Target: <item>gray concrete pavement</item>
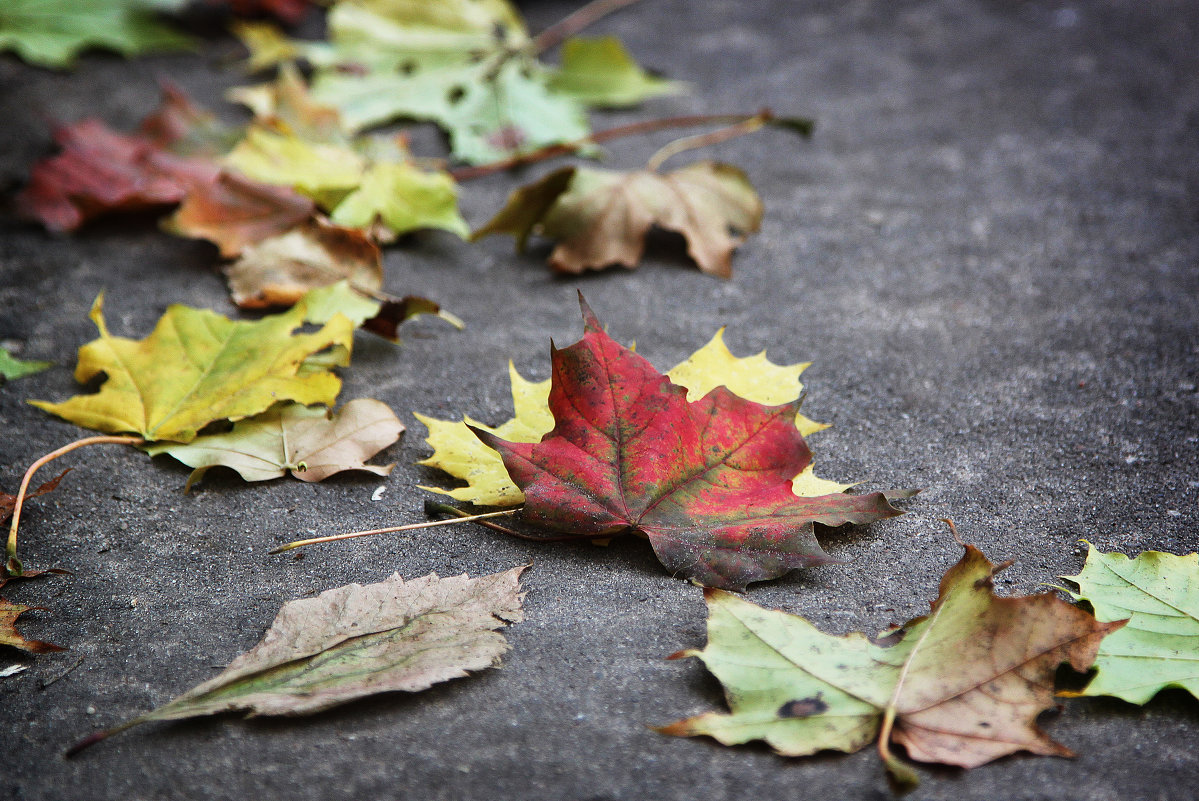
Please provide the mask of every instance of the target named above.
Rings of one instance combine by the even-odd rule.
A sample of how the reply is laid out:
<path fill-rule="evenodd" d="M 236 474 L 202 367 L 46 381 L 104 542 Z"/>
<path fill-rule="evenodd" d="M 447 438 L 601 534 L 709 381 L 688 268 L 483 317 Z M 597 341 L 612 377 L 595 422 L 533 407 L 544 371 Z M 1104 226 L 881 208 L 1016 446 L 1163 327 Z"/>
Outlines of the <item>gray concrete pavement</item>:
<path fill-rule="evenodd" d="M 508 414 L 506 359 L 535 379 L 548 376 L 548 342 L 571 343 L 580 329 L 574 289 L 581 288 L 613 334 L 666 368 L 700 346 L 723 324 L 737 354 L 767 349 L 777 363 L 809 360 L 807 413 L 835 427 L 812 438 L 819 470 L 830 478 L 926 488 L 901 518 L 825 538 L 841 563 L 751 588 L 752 601 L 803 614 L 830 632 L 873 631 L 921 613 L 959 551 L 937 519 L 947 516 L 994 560 L 1016 559 L 998 583 L 1002 592 L 1027 593 L 1082 566 L 1084 537 L 1104 549 L 1194 551 L 1199 541 L 1199 14 L 1192 3 L 811 2 L 736 4 L 704 0 L 648 0 L 596 27 L 620 36 L 645 64 L 694 83 L 694 93 L 595 118 L 597 126 L 667 114 L 772 108 L 819 118 L 817 136 L 805 144 L 771 132 L 725 144 L 711 152 L 746 169 L 768 208 L 762 231 L 738 251 L 731 282 L 702 276 L 669 246 L 653 251 L 642 268 L 566 280 L 544 270 L 544 250 L 517 257 L 503 237 L 472 245 L 435 233 L 387 251 L 388 290 L 433 296 L 469 323 L 461 334 L 432 320 L 409 326 L 402 351 L 362 336 L 341 398 L 379 397 L 411 423 L 389 479 L 342 477 L 312 487 L 290 479 L 252 486 L 218 475 L 183 496 L 186 468 L 129 450 L 93 448 L 67 460 L 76 470 L 26 518 L 22 553 L 29 562 L 67 567 L 76 575 L 5 588 L 4 596 L 52 610 L 29 615 L 22 630 L 72 649 L 36 659 L 0 654 L 30 669 L 0 682 L 0 797 L 16 799 L 275 799 L 381 798 L 523 800 L 888 798 L 875 753 L 783 760 L 762 747 L 665 738 L 646 727 L 722 706 L 720 688 L 697 661 L 665 662 L 666 654 L 705 642 L 700 591 L 665 574 L 641 541 L 605 549 L 520 542 L 465 527 L 314 549 L 302 559 L 265 554 L 292 537 L 422 519 L 424 434 L 409 412 L 500 421 Z M 80 735 L 130 718 L 183 692 L 257 642 L 282 602 L 356 580 L 498 571 L 528 561 L 526 621 L 511 628 L 505 667 L 412 696 L 375 697 L 307 720 L 249 721 L 228 717 L 138 728 L 68 763 L 59 754 Z M 23 402 L 70 395 L 75 348 L 93 336 L 86 310 L 103 289 L 112 330 L 141 337 L 173 301 L 232 312 L 209 245 L 172 238 L 139 221 L 107 221 L 65 238 L 7 219 L 0 226 L 0 337 L 61 366 L 0 388 L 0 483 L 11 492 L 28 462 L 81 434 Z M 1077 759 L 1012 757 L 970 772 L 926 767 L 916 799 L 1191 799 L 1199 782 L 1199 701 L 1172 691 L 1141 708 L 1104 700 L 1073 700 L 1044 723 Z M 241 77 L 221 64 L 234 45 L 217 39 L 197 54 L 124 61 L 96 54 L 67 76 L 0 59 L 0 185 L 17 186 L 50 143 L 45 120 L 97 116 L 128 129 L 157 103 L 156 79 L 166 76 L 233 121 L 220 93 Z M 477 226 L 499 206 L 515 179 L 497 175 L 464 189 L 463 214 Z M 635 167 L 668 137 L 615 143 L 610 163 Z M 533 22 L 551 22 L 571 4 L 527 4 Z"/>

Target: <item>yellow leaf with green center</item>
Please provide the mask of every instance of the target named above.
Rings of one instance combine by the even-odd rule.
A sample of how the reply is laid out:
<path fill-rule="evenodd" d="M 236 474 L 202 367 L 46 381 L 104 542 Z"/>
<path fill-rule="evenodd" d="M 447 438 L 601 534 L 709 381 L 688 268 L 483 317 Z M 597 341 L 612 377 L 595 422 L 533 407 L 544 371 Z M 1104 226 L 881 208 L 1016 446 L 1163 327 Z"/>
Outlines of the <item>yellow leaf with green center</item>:
<path fill-rule="evenodd" d="M 467 424 L 483 429 L 511 442 L 536 443 L 554 427 L 554 421 L 548 405 L 550 381 L 531 382 L 523 378 L 510 363 L 509 367 L 515 417 L 497 427 L 489 427 L 468 417 L 463 422 L 448 421 L 414 414 L 430 430 L 426 440 L 435 452 L 420 464 L 436 467 L 465 482 L 466 486 L 448 490 L 431 487 L 421 488 L 453 497 L 457 500 L 485 506 L 513 506 L 524 502 L 523 494 L 510 479 L 499 454 L 486 446 L 467 428 Z M 750 357 L 735 357 L 724 344 L 722 328 L 705 346 L 667 373 L 673 382 L 688 389 L 688 400 L 695 400 L 721 384 L 739 396 L 763 404 L 778 405 L 796 400 L 803 393 L 799 375 L 811 364 L 777 365 L 768 360 L 764 352 Z M 810 465 L 792 481 L 793 492 L 799 496 L 814 497 L 843 492 L 851 486 L 816 477 Z M 796 423 L 804 437 L 828 427 L 797 414 Z"/>
<path fill-rule="evenodd" d="M 261 128 L 254 128 L 226 157 L 226 164 L 249 177 L 262 182 L 293 187 L 299 192 L 310 197 L 327 209 L 335 207 L 345 196 L 359 186 L 367 166 L 365 159 L 354 151 L 336 145 L 309 142 L 292 135 L 274 133 Z"/>
<path fill-rule="evenodd" d="M 305 298 L 287 312 L 252 321 L 233 321 L 214 312 L 175 304 L 168 308 L 149 336 L 139 341 L 110 335 L 102 316 L 102 296 L 96 299 L 90 315 L 101 336 L 80 348 L 75 377 L 82 384 L 104 373 L 107 377 L 97 393 L 78 395 L 60 403 L 30 401 L 36 406 L 79 425 L 111 433 L 135 433 L 150 441 L 190 442 L 205 425 L 220 419 L 236 420 L 260 413 L 278 401 L 332 405 L 342 383 L 327 367 L 348 365 L 352 344 L 353 322 L 337 313 L 314 333 L 294 333 L 305 323 L 308 310 Z"/>
<path fill-rule="evenodd" d="M 458 211 L 456 183 L 445 172 L 427 172 L 409 163 L 378 162 L 371 166 L 363 177 L 357 189 L 344 198 L 333 211 L 331 220 L 340 225 L 361 228 L 369 227 L 378 219 L 397 234 L 425 228 L 444 229 L 465 239 L 469 234 L 469 227 Z"/>

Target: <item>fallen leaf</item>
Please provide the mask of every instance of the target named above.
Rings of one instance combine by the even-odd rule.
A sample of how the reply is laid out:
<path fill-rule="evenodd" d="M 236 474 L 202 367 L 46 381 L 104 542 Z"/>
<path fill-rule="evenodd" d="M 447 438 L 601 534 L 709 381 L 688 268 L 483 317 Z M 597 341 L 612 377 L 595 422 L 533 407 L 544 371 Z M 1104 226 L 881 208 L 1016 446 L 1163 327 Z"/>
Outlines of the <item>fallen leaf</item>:
<path fill-rule="evenodd" d="M 225 269 L 232 299 L 241 308 L 258 308 L 293 305 L 308 291 L 343 280 L 363 291 L 377 292 L 381 289 L 383 277 L 382 257 L 378 247 L 360 231 L 312 220 L 285 233 L 246 247 L 237 261 Z"/>
<path fill-rule="evenodd" d="M 212 6 L 227 6 L 234 15 L 240 17 L 250 17 L 270 15 L 289 25 L 294 25 L 300 23 L 311 8 L 311 0 L 205 0 L 206 4 Z"/>
<path fill-rule="evenodd" d="M 280 31 L 278 27 L 271 23 L 238 21 L 230 25 L 230 30 L 248 51 L 248 57 L 244 63 L 244 69 L 251 74 L 274 67 L 292 63 L 301 56 L 302 48 Z M 233 92 L 244 93 L 245 87 L 236 87 Z"/>
<path fill-rule="evenodd" d="M 324 592 L 316 598 L 296 600 L 284 605 L 261 643 L 232 662 L 222 673 L 171 702 L 120 727 L 90 737 L 69 751 L 68 756 L 109 735 L 139 723 L 186 718 L 244 709 L 250 716 L 311 714 L 362 697 L 388 691 L 416 692 L 432 685 L 496 665 L 509 646 L 496 630 L 522 619 L 519 576 L 524 567 L 470 580 L 466 575 L 442 579 L 433 574 L 405 582 L 398 574 L 380 583 L 363 586 L 353 584 Z"/>
<path fill-rule="evenodd" d="M 332 209 L 331 220 L 341 225 L 368 229 L 379 220 L 395 235 L 430 228 L 445 230 L 465 239 L 470 235 L 469 228 L 459 213 L 456 184 L 447 173 L 425 171 L 412 164 L 379 162 L 366 170 L 358 187 Z"/>
<path fill-rule="evenodd" d="M 18 617 L 28 611 L 41 608 L 12 603 L 0 597 L 0 645 L 8 645 L 32 653 L 43 653 L 66 650 L 61 647 L 47 642 L 27 639 L 15 630 L 15 624 Z"/>
<path fill-rule="evenodd" d="M 395 235 L 426 228 L 439 228 L 466 237 L 470 231 L 458 212 L 456 185 L 447 173 L 426 171 L 407 161 L 372 160 L 343 144 L 310 142 L 290 134 L 281 134 L 263 129 L 252 129 L 247 137 L 233 149 L 225 161 L 229 166 L 256 180 L 287 186 L 311 198 L 330 213 L 333 221 L 340 225 L 369 229 L 379 220 Z M 403 159 L 408 155 L 393 148 L 386 155 Z"/>
<path fill-rule="evenodd" d="M 554 420 L 549 408 L 550 381 L 531 382 L 523 378 L 510 362 L 509 373 L 515 416 L 498 427 L 490 427 L 469 417 L 462 421 L 441 420 L 413 413 L 428 429 L 427 441 L 434 453 L 419 464 L 439 468 L 467 485 L 450 490 L 426 486 L 421 488 L 477 505 L 494 506 L 514 506 L 523 502 L 524 496 L 511 480 L 498 453 L 485 445 L 471 432 L 469 426 L 482 429 L 511 442 L 536 443 L 554 427 Z M 794 402 L 801 397 L 803 387 L 798 377 L 810 364 L 777 365 L 769 361 L 764 352 L 748 357 L 735 357 L 723 342 L 723 328 L 709 342 L 666 374 L 672 382 L 686 388 L 688 401 L 696 401 L 717 386 L 723 386 L 744 399 L 770 405 Z M 791 481 L 793 490 L 799 496 L 817 496 L 843 492 L 852 486 L 816 477 L 810 465 Z M 806 437 L 828 427 L 797 413 L 796 423 L 800 433 Z"/>
<path fill-rule="evenodd" d="M 1133 560 L 1120 553 L 1102 553 L 1091 544 L 1084 569 L 1079 575 L 1063 577 L 1080 586 L 1074 599 L 1088 601 L 1099 621 L 1128 620 L 1127 625 L 1103 641 L 1095 661 L 1097 674 L 1081 692 L 1062 693 L 1071 696 L 1114 696 L 1135 704 L 1145 704 L 1162 689 L 1176 686 L 1199 698 L 1199 554 L 1179 555 L 1153 551 L 1143 552 Z"/>
<path fill-rule="evenodd" d="M 206 239 L 217 245 L 222 256 L 228 258 L 238 256 L 250 245 L 287 233 L 311 218 L 316 210 L 314 202 L 289 188 L 253 181 L 235 173 L 221 172 L 213 182 L 192 187 L 174 214 L 162 223 L 165 230 L 180 236 Z"/>
<path fill-rule="evenodd" d="M 682 234 L 687 242 L 689 254 L 703 272 L 727 278 L 731 276 L 731 256 L 746 235 L 759 229 L 763 205 L 743 172 L 730 165 L 704 161 L 665 174 L 649 171 L 619 172 L 571 167 L 562 168 L 512 193 L 503 209 L 471 238 L 503 233 L 514 235 L 521 250 L 531 233 L 560 241 L 549 257 L 549 264 L 557 272 L 580 273 L 617 264 L 632 269 L 641 261 L 645 236 L 653 226 Z"/>
<path fill-rule="evenodd" d="M 57 128 L 55 138 L 63 152 L 34 164 L 28 184 L 16 198 L 18 209 L 26 217 L 40 221 L 52 231 L 72 231 L 88 220 L 107 213 L 162 209 L 182 201 L 192 189 L 213 183 L 220 171 L 211 153 L 228 140 L 229 133 L 173 86 L 165 85 L 162 106 L 143 121 L 138 133 L 118 134 L 96 118 Z"/>
<path fill-rule="evenodd" d="M 387 405 L 377 400 L 359 399 L 345 404 L 339 412 L 294 403 L 277 405 L 259 415 L 236 422 L 230 432 L 200 436 L 186 444 L 158 443 L 144 448 L 152 456 L 167 454 L 195 469 L 188 477 L 186 490 L 198 483 L 212 466 L 224 466 L 233 469 L 246 481 L 262 481 L 280 477 L 288 473 L 303 481 L 317 482 L 341 472 L 355 470 L 387 476 L 395 465 L 369 465 L 364 461 L 398 440 L 405 428 Z"/>
<path fill-rule="evenodd" d="M 876 739 L 890 776 L 902 787 L 911 788 L 917 775 L 890 752 L 891 743 L 903 745 L 911 759 L 971 768 L 1018 751 L 1057 756 L 1072 755 L 1035 725 L 1037 714 L 1053 706 L 1054 673 L 1063 662 L 1080 672 L 1090 667 L 1103 637 L 1124 624 L 1101 622 L 1049 593 L 1017 598 L 999 598 L 992 592 L 995 567 L 975 547 L 966 545 L 962 559 L 944 575 L 929 614 L 915 619 L 875 642 L 858 633 L 841 637 L 824 634 L 802 617 L 762 608 L 718 589 L 704 591 L 709 606 L 708 645 L 702 650 L 685 650 L 671 658 L 698 657 L 723 684 L 732 714 L 705 713 L 658 729 L 675 736 L 709 735 L 727 746 L 762 739 L 783 756 L 803 756 L 824 750 L 857 751 Z"/>
<path fill-rule="evenodd" d="M 92 47 L 110 50 L 129 56 L 155 51 L 188 49 L 194 41 L 163 22 L 157 12 L 181 7 L 186 0 L 4 0 L 3 12 L 0 16 L 0 52 L 13 51 L 24 60 L 38 66 L 63 69 L 72 67 L 79 53 Z"/>
<path fill-rule="evenodd" d="M 13 357 L 4 347 L 0 345 L 0 385 L 7 381 L 35 374 L 49 368 L 54 363 L 47 361 L 23 360 Z"/>
<path fill-rule="evenodd" d="M 584 302 L 585 337 L 568 348 L 553 351 L 550 405 L 556 428 L 536 444 L 510 442 L 480 429 L 473 429 L 484 443 L 500 452 L 510 476 L 526 497 L 519 518 L 543 529 L 598 539 L 633 532 L 644 533 L 667 570 L 715 588 L 741 589 L 750 582 L 775 578 L 793 569 L 830 561 L 811 533 L 813 521 L 832 526 L 870 522 L 899 514 L 883 493 L 798 497 L 790 482 L 810 464 L 810 451 L 795 424 L 798 402 L 769 407 L 739 397 L 719 386 L 694 403 L 686 401 L 686 390 L 653 369 L 647 360 L 609 338 Z"/>
<path fill-rule="evenodd" d="M 305 320 L 310 323 L 323 324 L 339 314 L 348 318 L 353 324 L 398 344 L 398 327 L 405 321 L 423 315 L 432 315 L 442 319 L 459 329 L 463 328 L 463 323 L 455 316 L 441 309 L 437 303 L 419 296 L 407 296 L 397 299 L 378 300 L 350 287 L 348 282 L 343 280 L 331 285 L 310 291 L 305 297 Z"/>
<path fill-rule="evenodd" d="M 651 97 L 681 92 L 686 87 L 682 84 L 652 76 L 638 65 L 616 37 L 607 36 L 596 38 L 571 38 L 564 42 L 562 48 L 562 66 L 549 81 L 550 89 L 586 105 L 600 107 L 621 107 L 635 105 Z"/>
<path fill-rule="evenodd" d="M 274 81 L 256 86 L 231 88 L 226 94 L 228 100 L 248 107 L 258 122 L 267 129 L 287 132 L 310 141 L 325 142 L 344 142 L 346 137 L 341 125 L 340 114 L 335 108 L 317 103 L 312 99 L 307 85 L 298 69 L 290 60 L 295 54 L 290 54 L 287 62 L 280 64 L 277 77 Z"/>
<path fill-rule="evenodd" d="M 191 441 L 202 427 L 218 419 L 236 420 L 262 412 L 278 401 L 290 400 L 305 404 L 331 404 L 340 390 L 340 381 L 326 366 L 348 364 L 354 325 L 344 316 L 335 314 L 321 329 L 312 333 L 294 333 L 306 321 L 307 307 L 303 301 L 288 311 L 252 322 L 231 320 L 211 311 L 172 304 L 146 339 L 134 340 L 111 336 L 102 317 L 102 296 L 95 301 L 90 315 L 101 337 L 81 347 L 74 377 L 82 384 L 103 373 L 107 376 L 97 393 L 76 396 L 60 403 L 30 401 L 34 405 L 82 426 L 112 433 L 135 433 L 147 440 Z M 326 351 L 321 364 L 312 359 Z"/>

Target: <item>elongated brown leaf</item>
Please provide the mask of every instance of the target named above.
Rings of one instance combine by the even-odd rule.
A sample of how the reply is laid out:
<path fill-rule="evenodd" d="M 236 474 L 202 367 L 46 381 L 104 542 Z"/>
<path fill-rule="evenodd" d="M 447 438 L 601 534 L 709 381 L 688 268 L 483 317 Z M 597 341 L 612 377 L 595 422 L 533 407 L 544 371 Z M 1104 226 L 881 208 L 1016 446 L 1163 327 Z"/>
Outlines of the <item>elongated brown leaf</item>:
<path fill-rule="evenodd" d="M 222 172 L 216 180 L 194 186 L 173 215 L 162 223 L 165 229 L 178 235 L 206 239 L 216 244 L 224 257 L 235 257 L 248 246 L 289 231 L 312 217 L 316 209 L 315 202 L 289 188 L 258 182 L 235 173 Z"/>
<path fill-rule="evenodd" d="M 522 619 L 519 578 L 524 566 L 471 580 L 465 575 L 442 579 L 433 574 L 405 582 L 398 574 L 380 583 L 363 586 L 352 584 L 325 592 L 315 598 L 285 603 L 261 643 L 232 662 L 220 675 L 200 685 L 170 703 L 117 728 L 88 737 L 69 752 L 69 756 L 107 736 L 137 724 L 155 720 L 179 719 L 245 709 L 250 716 L 311 714 L 365 696 L 388 691 L 419 691 L 441 681 L 468 676 L 468 672 L 494 666 L 509 646 L 496 630 Z"/>

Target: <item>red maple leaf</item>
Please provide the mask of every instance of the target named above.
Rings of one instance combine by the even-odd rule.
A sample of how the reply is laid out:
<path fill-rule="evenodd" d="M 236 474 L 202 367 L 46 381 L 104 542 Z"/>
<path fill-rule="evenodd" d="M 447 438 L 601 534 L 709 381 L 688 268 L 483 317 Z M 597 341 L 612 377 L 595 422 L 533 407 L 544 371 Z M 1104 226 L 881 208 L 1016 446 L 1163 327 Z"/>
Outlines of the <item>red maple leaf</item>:
<path fill-rule="evenodd" d="M 511 443 L 479 429 L 473 429 L 484 443 L 500 452 L 510 476 L 526 495 L 521 519 L 545 529 L 591 537 L 606 537 L 632 532 L 645 533 L 662 564 L 671 572 L 715 588 L 742 590 L 747 583 L 778 577 L 793 569 L 831 561 L 812 534 L 812 522 L 833 526 L 849 523 L 865 523 L 899 514 L 882 493 L 804 497 L 794 495 L 790 481 L 808 465 L 812 455 L 794 422 L 799 402 L 770 407 L 740 398 L 721 386 L 697 401 L 687 402 L 685 389 L 672 383 L 646 360 L 609 337 L 584 302 L 585 336 L 571 347 L 553 350 L 550 407 L 557 426 L 537 444 Z"/>

